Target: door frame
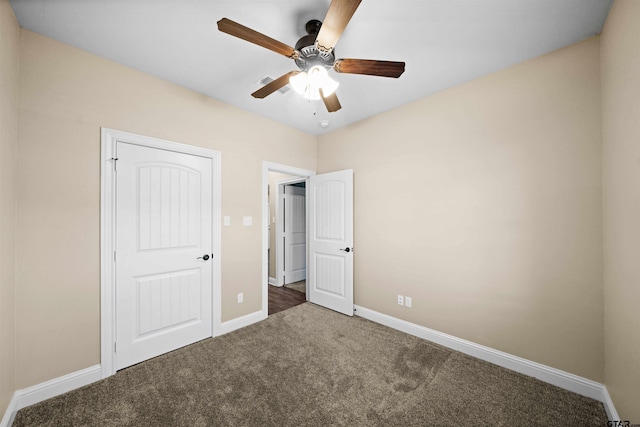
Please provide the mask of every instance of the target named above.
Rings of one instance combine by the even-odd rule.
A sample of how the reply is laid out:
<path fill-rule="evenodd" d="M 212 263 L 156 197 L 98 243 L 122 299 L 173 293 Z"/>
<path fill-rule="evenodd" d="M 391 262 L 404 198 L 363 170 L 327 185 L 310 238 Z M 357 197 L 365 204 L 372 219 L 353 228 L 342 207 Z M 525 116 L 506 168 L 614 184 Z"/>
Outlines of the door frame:
<path fill-rule="evenodd" d="M 269 180 L 269 172 L 277 172 L 299 177 L 305 179 L 317 173 L 315 171 L 286 165 L 267 161 L 263 161 L 262 170 L 262 207 L 263 211 L 262 216 L 262 318 L 268 318 L 268 291 L 269 281 L 268 270 L 269 224 L 270 218 L 268 192 Z"/>
<path fill-rule="evenodd" d="M 212 160 L 212 250 L 215 255 L 212 260 L 212 330 L 213 336 L 219 335 L 221 327 L 221 186 L 221 153 L 217 151 L 122 131 L 101 127 L 101 167 L 100 176 L 101 180 L 100 197 L 101 202 L 100 217 L 100 309 L 101 376 L 103 379 L 116 373 L 116 358 L 115 345 L 116 341 L 115 256 L 116 228 L 116 174 L 114 170 L 117 164 L 116 145 L 118 141 L 159 149 L 204 157 Z"/>
<path fill-rule="evenodd" d="M 276 258 L 275 262 L 276 268 L 276 286 L 280 287 L 284 285 L 284 245 L 279 237 L 282 233 L 282 215 L 284 214 L 282 204 L 282 199 L 284 196 L 284 186 L 295 183 L 306 182 L 306 178 L 299 178 L 284 180 L 277 182 L 275 211 L 276 223 L 275 231 L 276 235 L 275 244 L 275 254 Z M 306 191 L 305 193 L 305 203 L 306 201 Z"/>

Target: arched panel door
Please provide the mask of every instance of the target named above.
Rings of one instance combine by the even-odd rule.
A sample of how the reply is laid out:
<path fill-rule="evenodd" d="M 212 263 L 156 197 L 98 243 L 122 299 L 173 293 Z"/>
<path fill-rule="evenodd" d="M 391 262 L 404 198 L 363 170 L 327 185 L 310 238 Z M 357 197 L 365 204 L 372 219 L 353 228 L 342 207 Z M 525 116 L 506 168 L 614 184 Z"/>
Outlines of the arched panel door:
<path fill-rule="evenodd" d="M 212 159 L 204 157 L 127 143 L 117 142 L 116 203 L 116 368 L 120 369 L 212 336 Z"/>
<path fill-rule="evenodd" d="M 350 316 L 353 314 L 353 170 L 344 170 L 309 177 L 309 184 L 307 190 L 307 198 L 309 205 L 309 225 L 308 240 L 309 250 L 308 275 L 309 301 Z"/>

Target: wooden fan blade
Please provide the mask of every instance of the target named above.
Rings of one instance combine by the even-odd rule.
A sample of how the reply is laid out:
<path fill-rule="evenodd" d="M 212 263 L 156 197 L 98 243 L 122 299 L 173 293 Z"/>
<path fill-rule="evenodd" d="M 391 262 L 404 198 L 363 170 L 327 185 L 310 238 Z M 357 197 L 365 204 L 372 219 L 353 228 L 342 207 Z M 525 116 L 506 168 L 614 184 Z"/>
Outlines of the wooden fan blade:
<path fill-rule="evenodd" d="M 339 101 L 335 92 L 330 95 L 325 97 L 323 93 L 323 91 L 320 87 L 319 91 L 323 101 L 328 111 L 329 112 L 333 112 L 337 111 L 341 109 L 341 105 Z"/>
<path fill-rule="evenodd" d="M 405 70 L 405 63 L 403 62 L 373 60 L 355 59 L 338 59 L 334 65 L 334 70 L 339 73 L 360 74 L 377 76 L 398 78 Z"/>
<path fill-rule="evenodd" d="M 331 51 L 335 46 L 360 3 L 362 0 L 332 0 L 319 32 L 316 39 L 316 44 L 319 49 L 326 52 Z"/>
<path fill-rule="evenodd" d="M 267 84 L 250 95 L 254 96 L 253 97 L 262 99 L 283 87 L 289 83 L 289 78 L 299 73 L 299 71 L 292 71 L 287 73 Z"/>
<path fill-rule="evenodd" d="M 294 48 L 245 26 L 223 17 L 221 20 L 217 22 L 219 31 L 226 33 L 244 40 L 266 48 L 275 52 L 294 59 L 298 56 L 298 52 Z"/>

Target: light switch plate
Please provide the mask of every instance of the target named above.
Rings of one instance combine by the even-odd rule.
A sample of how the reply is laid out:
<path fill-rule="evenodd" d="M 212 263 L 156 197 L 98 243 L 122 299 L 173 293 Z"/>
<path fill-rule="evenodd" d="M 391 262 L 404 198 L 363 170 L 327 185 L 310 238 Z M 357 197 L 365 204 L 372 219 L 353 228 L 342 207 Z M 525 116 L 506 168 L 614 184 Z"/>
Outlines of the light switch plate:
<path fill-rule="evenodd" d="M 251 226 L 252 224 L 252 217 L 250 216 L 244 216 L 243 219 L 243 225 L 246 226 Z"/>
<path fill-rule="evenodd" d="M 231 221 L 230 216 L 224 216 L 223 221 L 224 226 L 230 226 Z"/>

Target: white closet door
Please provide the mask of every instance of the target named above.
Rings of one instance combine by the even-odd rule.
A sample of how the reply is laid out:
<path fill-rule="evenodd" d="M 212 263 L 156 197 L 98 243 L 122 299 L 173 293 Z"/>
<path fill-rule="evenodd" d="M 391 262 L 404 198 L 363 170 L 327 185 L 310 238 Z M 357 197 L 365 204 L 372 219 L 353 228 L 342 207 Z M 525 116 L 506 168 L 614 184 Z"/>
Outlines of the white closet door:
<path fill-rule="evenodd" d="M 120 369 L 203 339 L 212 335 L 212 160 L 200 156 L 117 142 L 116 203 L 116 368 Z"/>

